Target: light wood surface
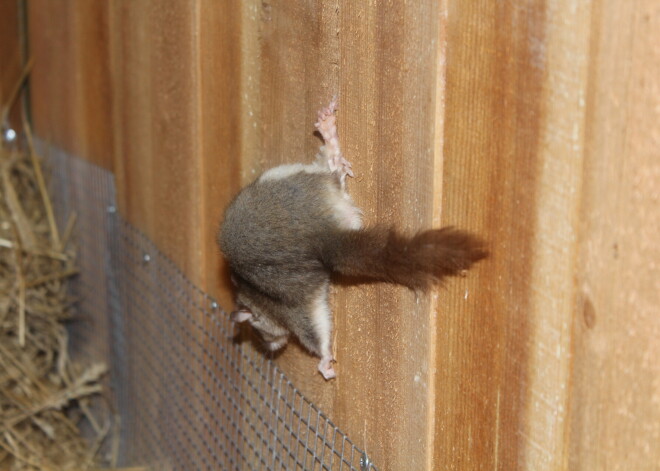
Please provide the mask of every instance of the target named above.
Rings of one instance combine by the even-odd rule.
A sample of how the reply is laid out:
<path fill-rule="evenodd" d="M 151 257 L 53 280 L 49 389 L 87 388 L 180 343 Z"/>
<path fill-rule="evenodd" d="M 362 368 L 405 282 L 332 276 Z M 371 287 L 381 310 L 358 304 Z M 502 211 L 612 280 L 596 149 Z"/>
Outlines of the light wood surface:
<path fill-rule="evenodd" d="M 271 1 L 219 2 L 57 2 L 29 1 L 30 42 L 35 60 L 31 104 L 38 135 L 116 172 L 121 212 L 160 246 L 194 281 L 231 307 L 231 292 L 214 238 L 223 208 L 240 187 L 266 168 L 282 163 L 312 159 L 321 141 L 313 135 L 317 109 L 339 93 L 338 125 L 342 146 L 356 173 L 348 188 L 369 222 L 393 223 L 408 231 L 451 223 L 481 233 L 488 241 L 493 256 L 466 277 L 452 281 L 429 297 L 384 285 L 337 286 L 333 291 L 338 379 L 327 383 L 315 372 L 317 360 L 292 344 L 276 360 L 293 382 L 384 469 L 653 469 L 660 460 L 659 354 L 660 256 L 656 240 L 660 231 L 659 206 L 660 14 L 653 0 L 601 2 L 554 0 L 538 3 L 445 0 L 438 2 Z"/>
<path fill-rule="evenodd" d="M 474 226 L 490 236 L 493 255 L 478 277 L 468 277 L 462 300 L 460 287 L 442 300 L 437 345 L 435 465 L 440 469 L 655 469 L 660 461 L 658 407 L 658 329 L 660 273 L 657 243 L 660 181 L 658 144 L 660 89 L 658 85 L 658 9 L 649 2 L 551 2 L 522 6 L 512 2 L 449 2 L 447 19 L 443 222 Z"/>
<path fill-rule="evenodd" d="M 578 269 L 575 281 L 577 293 L 573 323 L 574 360 L 571 374 L 569 460 L 569 469 L 650 470 L 660 468 L 660 74 L 660 10 L 656 1 L 601 3 L 593 12 L 588 75 L 589 90 L 586 96 L 584 178 L 579 226 Z"/>

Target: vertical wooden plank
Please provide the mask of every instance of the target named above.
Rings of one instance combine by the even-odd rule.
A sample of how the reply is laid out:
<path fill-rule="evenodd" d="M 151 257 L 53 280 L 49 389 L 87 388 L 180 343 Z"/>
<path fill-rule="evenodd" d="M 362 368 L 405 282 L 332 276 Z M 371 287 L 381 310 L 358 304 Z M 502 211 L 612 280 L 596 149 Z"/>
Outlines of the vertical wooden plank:
<path fill-rule="evenodd" d="M 443 222 L 470 227 L 486 234 L 492 252 L 490 260 L 481 268 L 482 275 L 465 280 L 452 287 L 451 295 L 441 300 L 438 325 L 436 396 L 436 430 L 435 465 L 440 469 L 515 469 L 520 447 L 516 428 L 523 413 L 524 398 L 520 383 L 525 380 L 526 350 L 517 344 L 528 335 L 529 270 L 534 232 L 528 221 L 535 209 L 535 177 L 540 121 L 540 83 L 544 73 L 520 57 L 530 57 L 524 43 L 528 32 L 527 21 L 514 22 L 510 15 L 510 4 L 502 6 L 489 2 L 467 4 L 450 1 L 447 21 L 444 172 L 443 193 Z M 543 24 L 537 20 L 533 24 L 537 34 L 543 34 Z M 487 220 L 475 219 L 480 208 Z M 495 24 L 499 21 L 504 23 L 499 34 Z M 518 126 L 523 127 L 524 133 L 517 133 Z"/>
<path fill-rule="evenodd" d="M 353 162 L 357 177 L 348 184 L 368 223 L 392 223 L 410 231 L 431 226 L 435 164 L 433 155 L 438 7 L 433 1 L 411 5 L 395 2 L 372 4 L 361 2 L 277 2 L 261 3 L 257 23 L 248 26 L 259 33 L 260 63 L 249 70 L 259 75 L 259 129 L 254 131 L 261 141 L 260 148 L 243 156 L 243 176 L 248 182 L 261 170 L 282 163 L 313 159 L 321 142 L 313 134 L 316 111 L 336 93 L 340 93 L 339 132 L 346 156 Z M 430 322 L 432 314 L 430 297 L 416 296 L 405 289 L 381 285 L 337 286 L 334 301 L 338 380 L 326 383 L 316 371 L 317 359 L 291 344 L 277 360 L 296 385 L 334 419 L 384 469 L 423 469 L 430 460 L 431 425 L 430 390 L 432 367 Z"/>
<path fill-rule="evenodd" d="M 336 5 L 331 2 L 258 2 L 251 8 L 245 8 L 244 24 L 246 28 L 243 48 L 251 53 L 243 56 L 243 71 L 242 82 L 247 97 L 243 102 L 244 111 L 248 113 L 244 122 L 254 124 L 244 129 L 244 144 L 241 165 L 242 182 L 249 183 L 263 170 L 284 163 L 313 160 L 322 141 L 314 135 L 317 110 L 338 91 L 337 60 L 336 38 L 337 20 Z M 295 341 L 279 356 L 278 361 L 297 386 L 308 395 L 324 410 L 330 410 L 334 390 L 318 381 L 316 369 L 317 360 L 308 354 Z"/>
<path fill-rule="evenodd" d="M 224 208 L 240 187 L 240 175 L 242 128 L 246 125 L 241 114 L 241 33 L 242 16 L 241 5 L 230 1 L 203 0 L 197 7 L 198 34 L 196 48 L 196 64 L 198 76 L 199 153 L 197 157 L 200 161 L 201 199 L 200 220 L 195 223 L 200 226 L 199 249 L 202 255 L 201 286 L 208 292 L 216 296 L 225 309 L 232 309 L 233 298 L 227 269 L 217 247 L 216 237 Z M 234 436 L 232 420 L 224 417 L 223 411 L 215 410 L 214 414 L 219 421 L 210 421 L 210 430 L 215 436 L 209 436 L 209 442 L 214 443 L 218 437 Z M 207 338 L 200 338 L 206 348 L 220 355 L 220 366 L 217 362 L 207 365 L 219 378 L 224 375 L 221 349 Z M 233 381 L 240 385 L 239 374 L 231 373 Z M 213 332 L 218 330 L 216 325 L 207 325 L 208 330 Z M 236 445 L 240 451 L 246 448 L 240 441 Z M 224 443 L 225 447 L 231 449 L 231 443 Z M 232 416 L 239 420 L 236 411 Z M 200 388 L 201 395 L 206 393 Z M 204 385 L 211 388 L 215 385 Z"/>
<path fill-rule="evenodd" d="M 433 227 L 442 227 L 443 194 L 444 186 L 444 159 L 446 98 L 447 70 L 447 21 L 448 13 L 446 0 L 441 0 L 439 6 L 437 32 L 435 83 L 435 115 L 433 133 L 434 165 L 434 184 L 432 192 L 433 202 L 432 219 Z M 431 368 L 431 376 L 429 380 L 429 393 L 428 397 L 429 411 L 431 418 L 427 424 L 429 441 L 426 469 L 430 470 L 435 468 L 437 462 L 436 453 L 441 440 L 437 433 L 438 414 L 446 414 L 446 406 L 438 402 L 438 386 L 442 389 L 443 385 L 438 384 L 439 368 L 438 355 L 440 336 L 438 332 L 441 312 L 439 312 L 440 296 L 434 295 L 430 306 L 432 313 L 428 327 L 431 334 L 429 349 Z"/>
<path fill-rule="evenodd" d="M 408 232 L 431 227 L 433 219 L 435 175 L 434 134 L 437 42 L 440 11 L 436 2 L 387 2 L 375 5 L 342 1 L 340 12 L 340 81 L 344 120 L 340 127 L 349 157 L 354 159 L 360 176 L 350 188 L 359 206 L 364 208 L 366 222 L 393 224 Z M 334 414 L 353 438 L 362 436 L 364 446 L 382 469 L 426 469 L 431 454 L 432 382 L 435 358 L 431 357 L 434 332 L 429 328 L 432 322 L 431 296 L 417 296 L 405 288 L 381 285 L 344 288 L 338 297 L 337 334 L 337 355 L 342 375 L 338 380 Z"/>
<path fill-rule="evenodd" d="M 109 31 L 109 3 L 78 0 L 71 2 L 54 2 L 47 0 L 28 1 L 29 46 L 34 65 L 31 77 L 31 108 L 36 133 L 71 153 L 85 158 L 111 171 L 114 147 Z"/>
<path fill-rule="evenodd" d="M 64 2 L 60 3 L 39 1 L 28 4 L 28 18 L 30 45 L 30 52 L 35 62 L 31 76 L 31 107 L 34 131 L 43 138 L 55 142 L 67 150 L 77 140 L 73 137 L 72 122 L 77 116 L 78 108 L 73 104 L 72 91 L 76 88 L 73 61 L 73 42 L 70 37 L 72 33 L 72 15 Z"/>
<path fill-rule="evenodd" d="M 486 234 L 493 252 L 490 260 L 480 268 L 481 277 L 471 277 L 450 287 L 450 295 L 442 298 L 438 334 L 436 391 L 437 395 L 435 466 L 441 469 L 558 469 L 564 467 L 567 455 L 567 421 L 572 307 L 575 299 L 574 276 L 582 165 L 584 113 L 590 11 L 588 2 L 550 1 L 543 3 L 448 1 L 443 206 L 443 222 L 470 227 Z"/>
<path fill-rule="evenodd" d="M 610 470 L 657 469 L 660 462 L 660 259 L 660 106 L 660 12 L 655 1 L 620 2 L 597 2 L 593 18 L 586 128 L 586 155 L 584 167 L 584 203 L 581 210 L 580 239 L 580 268 L 577 275 L 579 293 L 574 322 L 575 333 L 569 469 L 606 469 Z"/>
<path fill-rule="evenodd" d="M 201 161 L 201 213 L 200 230 L 202 237 L 200 249 L 202 254 L 204 280 L 200 283 L 207 291 L 219 297 L 221 304 L 227 308 L 231 307 L 232 299 L 226 267 L 217 247 L 216 237 L 224 207 L 240 187 L 241 128 L 247 126 L 241 114 L 241 90 L 244 86 L 241 82 L 241 29 L 242 15 L 240 7 L 229 1 L 219 3 L 213 0 L 205 0 L 198 7 L 199 35 L 196 58 L 199 76 L 198 109 L 200 124 L 200 145 L 198 157 Z"/>
<path fill-rule="evenodd" d="M 20 27 L 19 4 L 17 0 L 0 0 L 0 7 L 0 56 L 0 110 L 6 105 L 8 105 L 9 96 L 12 92 L 22 72 L 21 46 Z M 9 123 L 0 123 L 0 125 L 10 125 L 14 130 L 18 128 L 20 120 L 17 115 L 9 114 Z"/>
<path fill-rule="evenodd" d="M 215 239 L 222 210 L 241 184 L 238 178 L 240 143 L 240 9 L 238 4 L 203 1 L 199 2 L 120 2 L 113 4 L 111 15 L 113 77 L 115 91 L 114 110 L 116 137 L 115 171 L 122 214 L 152 239 L 196 285 L 217 296 L 226 307 L 231 305 L 230 289 Z M 197 398 L 206 398 L 209 386 L 198 381 L 219 366 L 194 362 L 180 366 Z M 203 357 L 200 348 L 215 348 L 191 320 L 181 319 L 185 331 L 197 337 L 185 346 L 199 358 Z M 182 433 L 193 433 L 212 443 L 212 431 L 221 433 L 216 424 L 203 428 L 182 424 Z M 196 460 L 210 459 L 211 450 L 203 449 L 194 454 Z"/>
<path fill-rule="evenodd" d="M 201 165 L 199 157 L 198 70 L 195 36 L 197 32 L 195 10 L 185 3 L 153 2 L 121 3 L 114 4 L 112 32 L 114 38 L 113 65 L 119 69 L 116 78 L 115 127 L 117 134 L 116 139 L 115 168 L 120 209 L 127 219 L 144 232 L 198 284 L 202 281 L 199 268 L 203 259 L 200 241 L 202 237 L 200 230 L 202 190 Z"/>
<path fill-rule="evenodd" d="M 237 8 L 227 4 L 203 2 L 193 8 L 188 4 L 172 5 L 137 2 L 115 4 L 112 11 L 114 112 L 115 145 L 117 149 L 115 162 L 121 211 L 131 222 L 144 231 L 198 284 L 228 304 L 231 300 L 225 274 L 218 252 L 215 237 L 222 209 L 239 186 L 238 175 L 240 133 L 239 96 L 239 48 L 240 18 Z"/>
<path fill-rule="evenodd" d="M 584 148 L 585 97 L 589 47 L 591 1 L 558 1 L 547 4 L 545 11 L 547 38 L 546 49 L 543 54 L 547 61 L 547 76 L 544 88 L 545 99 L 543 105 L 544 118 L 539 149 L 542 165 L 538 170 L 537 210 L 533 223 L 535 227 L 535 258 L 531 275 L 531 324 L 526 390 L 526 417 L 518 428 L 523 444 L 521 464 L 534 469 L 547 470 L 565 467 L 568 454 L 568 414 L 571 356 L 572 317 L 576 293 L 575 279 L 577 243 Z"/>
<path fill-rule="evenodd" d="M 115 81 L 114 85 L 115 171 L 119 209 L 126 219 L 145 234 L 198 286 L 203 281 L 202 260 L 202 187 L 200 149 L 198 50 L 196 38 L 199 31 L 197 10 L 187 3 L 157 2 L 117 2 L 112 5 L 111 20 L 112 54 Z M 173 327 L 174 335 L 191 335 L 193 339 L 173 353 L 179 357 L 195 358 L 200 340 L 192 318 L 183 316 Z M 154 386 L 136 374 L 131 379 L 147 391 L 149 404 L 160 410 L 171 400 L 182 402 L 185 393 L 171 391 L 169 396 L 164 396 L 153 390 Z M 199 395 L 203 385 L 197 381 L 201 364 L 192 361 L 186 364 L 177 364 L 178 373 L 195 393 Z M 144 303 L 148 306 L 159 305 L 154 293 L 145 292 Z M 195 428 L 186 423 L 178 423 L 178 433 L 191 434 Z M 202 452 L 198 451 L 188 459 L 198 467 Z M 168 280 L 161 280 L 162 273 L 152 273 L 156 283 L 165 285 Z M 157 441 L 163 431 L 155 430 Z M 182 286 L 176 296 L 184 296 Z M 141 260 L 127 261 L 139 265 Z"/>

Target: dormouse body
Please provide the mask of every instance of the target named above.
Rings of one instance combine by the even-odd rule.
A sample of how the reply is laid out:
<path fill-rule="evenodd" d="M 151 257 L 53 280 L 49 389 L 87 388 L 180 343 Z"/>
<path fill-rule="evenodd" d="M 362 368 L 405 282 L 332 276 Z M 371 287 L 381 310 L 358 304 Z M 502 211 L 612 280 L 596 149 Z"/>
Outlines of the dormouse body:
<path fill-rule="evenodd" d="M 481 240 L 469 233 L 449 228 L 424 231 L 412 237 L 402 235 L 393 228 L 376 226 L 364 229 L 360 211 L 345 190 L 345 178 L 352 175 L 351 167 L 341 154 L 336 130 L 334 101 L 320 112 L 317 126 L 325 142 L 314 163 L 284 165 L 268 170 L 239 193 L 226 210 L 219 238 L 220 246 L 229 264 L 236 289 L 236 301 L 238 308 L 231 316 L 234 322 L 247 321 L 260 333 L 269 349 L 276 350 L 286 345 L 290 334 L 294 334 L 306 348 L 320 357 L 319 370 L 327 380 L 335 376 L 331 346 L 332 316 L 328 301 L 328 291 L 331 273 L 336 273 L 405 285 L 413 289 L 427 289 L 445 276 L 459 273 L 486 256 Z"/>

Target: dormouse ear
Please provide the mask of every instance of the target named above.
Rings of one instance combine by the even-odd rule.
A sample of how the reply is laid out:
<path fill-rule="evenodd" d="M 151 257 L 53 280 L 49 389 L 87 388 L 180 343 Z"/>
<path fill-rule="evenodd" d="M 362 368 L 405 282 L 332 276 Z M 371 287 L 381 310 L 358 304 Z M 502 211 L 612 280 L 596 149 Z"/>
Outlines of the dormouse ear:
<path fill-rule="evenodd" d="M 248 320 L 252 317 L 252 312 L 247 309 L 242 309 L 237 311 L 233 311 L 230 315 L 230 319 L 231 321 L 236 323 L 240 323 L 244 322 Z"/>

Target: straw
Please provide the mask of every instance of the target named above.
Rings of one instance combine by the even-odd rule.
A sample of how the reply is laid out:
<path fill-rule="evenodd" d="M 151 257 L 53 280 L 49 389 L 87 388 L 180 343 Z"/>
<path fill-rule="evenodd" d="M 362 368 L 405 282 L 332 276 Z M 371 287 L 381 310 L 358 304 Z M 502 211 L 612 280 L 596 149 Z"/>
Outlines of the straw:
<path fill-rule="evenodd" d="M 67 286 L 68 281 L 78 273 L 74 251 L 70 244 L 75 227 L 75 216 L 71 216 L 63 233 L 58 228 L 40 159 L 33 148 L 31 130 L 27 121 L 23 119 L 24 149 L 16 143 L 0 143 L 0 470 L 20 471 L 90 470 L 102 465 L 116 463 L 117 456 L 103 456 L 103 450 L 117 451 L 115 423 L 107 405 L 101 402 L 106 367 L 103 363 L 74 361 L 68 354 L 68 336 L 64 323 L 71 320 L 74 314 Z M 29 73 L 30 61 L 10 95 L 10 99 L 0 110 L 0 118 L 4 125 L 12 105 Z M 90 433 L 84 437 L 80 430 L 82 425 Z"/>

